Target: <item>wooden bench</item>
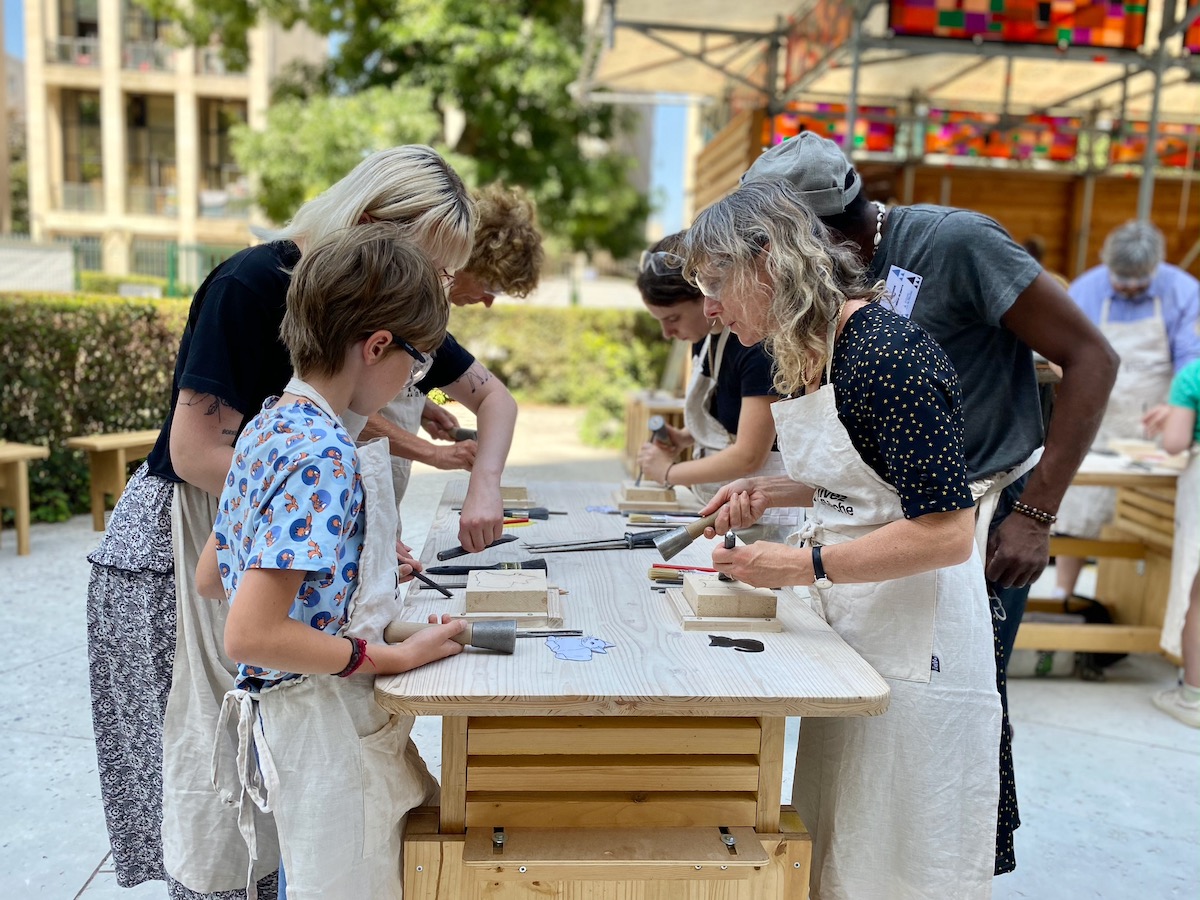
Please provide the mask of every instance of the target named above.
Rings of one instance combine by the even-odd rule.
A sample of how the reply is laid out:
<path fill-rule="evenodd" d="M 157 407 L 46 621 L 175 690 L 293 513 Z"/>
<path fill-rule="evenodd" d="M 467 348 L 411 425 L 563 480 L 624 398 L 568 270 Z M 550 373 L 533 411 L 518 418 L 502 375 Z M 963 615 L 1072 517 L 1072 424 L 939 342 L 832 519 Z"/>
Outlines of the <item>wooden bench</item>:
<path fill-rule="evenodd" d="M 30 505 L 28 471 L 28 461 L 49 458 L 49 451 L 47 447 L 0 441 L 0 508 L 13 508 L 15 513 L 18 555 L 28 555 L 30 551 Z"/>
<path fill-rule="evenodd" d="M 111 494 L 115 502 L 123 491 L 128 478 L 128 464 L 148 455 L 158 440 L 159 429 L 70 437 L 65 444 L 70 448 L 87 452 L 90 472 L 90 503 L 94 529 L 102 532 L 105 528 L 106 495 Z"/>

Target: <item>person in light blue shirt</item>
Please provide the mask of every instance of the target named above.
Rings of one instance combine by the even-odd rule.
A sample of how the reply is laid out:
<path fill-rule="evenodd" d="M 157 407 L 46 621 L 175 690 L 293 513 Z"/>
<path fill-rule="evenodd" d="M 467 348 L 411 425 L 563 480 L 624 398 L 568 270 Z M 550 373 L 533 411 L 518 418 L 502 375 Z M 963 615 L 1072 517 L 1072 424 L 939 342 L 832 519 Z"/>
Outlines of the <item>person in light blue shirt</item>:
<path fill-rule="evenodd" d="M 1084 273 L 1069 286 L 1069 295 L 1094 324 L 1101 326 L 1107 304 L 1107 322 L 1126 323 L 1141 321 L 1160 314 L 1165 328 L 1173 371 L 1178 372 L 1189 362 L 1200 357 L 1200 335 L 1197 331 L 1197 319 L 1200 312 L 1200 282 L 1183 269 L 1163 261 L 1163 237 L 1156 227 L 1144 222 L 1130 222 L 1111 233 L 1106 241 L 1103 256 L 1105 263 Z M 1155 298 L 1161 303 L 1161 313 L 1156 309 Z"/>
<path fill-rule="evenodd" d="M 1200 281 L 1164 260 L 1164 235 L 1149 222 L 1131 220 L 1107 235 L 1102 252 L 1102 265 L 1089 271 L 1070 285 L 1068 292 L 1087 317 L 1102 331 L 1122 361 L 1093 449 L 1104 451 L 1113 439 L 1139 439 L 1144 437 L 1142 418 L 1148 409 L 1166 401 L 1173 374 L 1200 357 L 1200 335 L 1196 331 L 1200 302 Z M 1115 505 L 1115 490 L 1095 487 L 1070 487 L 1057 513 L 1056 532 L 1080 538 L 1096 538 L 1112 516 Z M 1084 560 L 1061 556 L 1056 558 L 1056 599 L 1072 594 Z"/>

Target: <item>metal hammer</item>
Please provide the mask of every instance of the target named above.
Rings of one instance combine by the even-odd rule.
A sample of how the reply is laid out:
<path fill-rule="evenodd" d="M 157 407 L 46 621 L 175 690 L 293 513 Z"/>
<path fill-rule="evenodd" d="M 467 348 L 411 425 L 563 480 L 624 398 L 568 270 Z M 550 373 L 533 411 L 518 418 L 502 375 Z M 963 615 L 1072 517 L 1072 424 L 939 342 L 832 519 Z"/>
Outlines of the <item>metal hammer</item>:
<path fill-rule="evenodd" d="M 664 561 L 669 560 L 689 546 L 697 538 L 702 535 L 705 529 L 715 524 L 718 513 L 714 512 L 709 515 L 670 531 L 660 534 L 653 539 L 653 543 L 660 553 Z"/>
<path fill-rule="evenodd" d="M 452 639 L 463 645 L 496 651 L 505 654 L 514 654 L 516 639 L 516 620 L 469 622 L 462 631 Z M 384 631 L 384 639 L 389 643 L 398 643 L 425 629 L 434 626 L 429 623 L 402 621 L 397 621 L 389 624 Z"/>

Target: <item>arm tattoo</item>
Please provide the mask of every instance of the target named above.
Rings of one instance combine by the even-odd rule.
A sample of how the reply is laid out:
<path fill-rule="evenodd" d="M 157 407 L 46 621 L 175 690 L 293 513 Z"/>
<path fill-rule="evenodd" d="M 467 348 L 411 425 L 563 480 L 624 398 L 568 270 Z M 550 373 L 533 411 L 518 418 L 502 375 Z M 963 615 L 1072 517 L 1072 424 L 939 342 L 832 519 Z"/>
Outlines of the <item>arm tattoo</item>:
<path fill-rule="evenodd" d="M 220 422 L 222 414 L 222 409 L 233 411 L 232 405 L 223 399 L 212 394 L 193 393 L 187 401 L 182 401 L 186 407 L 206 405 L 205 415 L 216 415 Z M 224 431 L 223 433 L 231 433 L 236 434 L 237 432 Z"/>
<path fill-rule="evenodd" d="M 464 381 L 473 394 L 493 377 L 491 372 L 485 367 L 478 363 L 473 363 L 460 379 Z"/>

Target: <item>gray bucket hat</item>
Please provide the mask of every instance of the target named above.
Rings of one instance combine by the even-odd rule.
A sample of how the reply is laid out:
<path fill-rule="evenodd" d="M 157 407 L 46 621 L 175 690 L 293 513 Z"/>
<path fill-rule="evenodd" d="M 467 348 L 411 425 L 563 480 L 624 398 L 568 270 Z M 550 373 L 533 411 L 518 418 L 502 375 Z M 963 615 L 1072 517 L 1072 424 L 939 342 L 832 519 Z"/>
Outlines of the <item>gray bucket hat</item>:
<path fill-rule="evenodd" d="M 741 183 L 785 180 L 798 189 L 818 217 L 835 216 L 841 214 L 861 190 L 861 179 L 836 143 L 810 131 L 806 131 L 764 152 L 742 177 Z M 852 175 L 847 186 L 847 175 Z"/>

